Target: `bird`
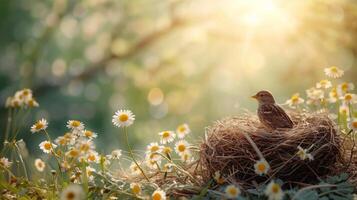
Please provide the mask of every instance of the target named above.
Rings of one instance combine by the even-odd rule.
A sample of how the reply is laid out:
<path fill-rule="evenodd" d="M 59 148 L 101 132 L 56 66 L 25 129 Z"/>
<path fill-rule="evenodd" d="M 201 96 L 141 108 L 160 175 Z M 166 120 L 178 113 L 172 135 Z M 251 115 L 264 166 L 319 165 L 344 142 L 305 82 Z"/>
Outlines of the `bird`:
<path fill-rule="evenodd" d="M 257 114 L 260 121 L 265 128 L 271 131 L 281 128 L 285 128 L 289 129 L 293 128 L 294 124 L 289 115 L 285 112 L 283 108 L 276 104 L 273 95 L 268 91 L 264 90 L 260 91 L 251 97 L 258 101 L 259 105 L 257 110 Z"/>

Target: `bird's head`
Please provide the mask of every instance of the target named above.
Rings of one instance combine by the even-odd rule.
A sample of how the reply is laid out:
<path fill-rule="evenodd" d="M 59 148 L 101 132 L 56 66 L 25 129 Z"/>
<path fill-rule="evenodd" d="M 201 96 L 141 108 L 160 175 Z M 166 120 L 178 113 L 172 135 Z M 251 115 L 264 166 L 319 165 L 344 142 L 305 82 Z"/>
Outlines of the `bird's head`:
<path fill-rule="evenodd" d="M 275 102 L 274 98 L 272 94 L 270 92 L 266 91 L 262 90 L 264 91 L 259 91 L 258 93 L 251 97 L 257 100 L 260 104 L 274 104 Z"/>

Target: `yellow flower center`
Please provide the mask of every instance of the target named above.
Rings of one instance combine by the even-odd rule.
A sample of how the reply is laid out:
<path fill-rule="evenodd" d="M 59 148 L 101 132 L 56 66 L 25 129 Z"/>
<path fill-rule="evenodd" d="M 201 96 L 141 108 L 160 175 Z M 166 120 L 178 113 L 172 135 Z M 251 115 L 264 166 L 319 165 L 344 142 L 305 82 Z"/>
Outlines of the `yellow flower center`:
<path fill-rule="evenodd" d="M 31 107 L 34 107 L 34 103 L 35 104 L 33 99 L 31 99 L 28 101 L 28 105 Z"/>
<path fill-rule="evenodd" d="M 163 139 L 164 138 L 166 138 L 170 137 L 170 132 L 166 131 L 162 134 Z"/>
<path fill-rule="evenodd" d="M 138 194 L 141 192 L 141 189 L 139 185 L 137 184 L 135 184 L 132 188 L 132 192 L 137 195 Z"/>
<path fill-rule="evenodd" d="M 88 160 L 94 162 L 96 157 L 94 156 L 96 155 L 90 154 L 87 158 Z"/>
<path fill-rule="evenodd" d="M 298 95 L 294 95 L 291 97 L 291 101 L 294 103 L 297 103 L 299 100 L 299 96 Z"/>
<path fill-rule="evenodd" d="M 178 151 L 180 152 L 184 152 L 186 150 L 186 146 L 184 144 L 180 144 L 179 146 L 178 144 Z"/>
<path fill-rule="evenodd" d="M 228 193 L 233 196 L 237 196 L 238 192 L 237 192 L 236 188 L 231 187 L 231 188 L 228 189 Z"/>
<path fill-rule="evenodd" d="M 349 86 L 348 87 L 348 83 L 344 82 L 346 83 L 342 83 L 341 88 L 345 93 L 347 91 Z"/>
<path fill-rule="evenodd" d="M 74 127 L 79 127 L 81 123 L 79 122 L 81 121 L 75 120 L 71 122 L 71 125 Z"/>
<path fill-rule="evenodd" d="M 93 136 L 93 132 L 91 131 L 87 131 L 89 130 L 85 131 L 84 135 L 87 137 L 92 137 Z"/>
<path fill-rule="evenodd" d="M 172 151 L 173 150 L 169 147 L 164 147 L 163 152 L 167 154 L 171 153 Z"/>
<path fill-rule="evenodd" d="M 44 124 L 39 122 L 38 121 L 35 125 L 35 129 L 39 130 L 43 128 L 44 128 Z"/>
<path fill-rule="evenodd" d="M 266 167 L 264 163 L 259 163 L 257 167 L 258 170 L 262 172 L 266 170 Z"/>
<path fill-rule="evenodd" d="M 346 94 L 345 97 L 346 102 L 347 101 L 351 101 L 352 99 L 352 94 Z"/>
<path fill-rule="evenodd" d="M 357 128 L 357 121 L 353 121 L 352 123 L 352 127 L 355 128 Z"/>
<path fill-rule="evenodd" d="M 185 132 L 186 131 L 186 127 L 182 125 L 178 128 L 179 132 Z"/>
<path fill-rule="evenodd" d="M 274 193 L 278 193 L 280 190 L 280 186 L 276 184 L 273 184 L 272 189 L 273 194 Z"/>
<path fill-rule="evenodd" d="M 86 152 L 90 149 L 90 145 L 89 145 L 85 143 L 86 144 L 82 144 L 80 147 L 80 150 L 84 152 Z"/>
<path fill-rule="evenodd" d="M 76 157 L 80 154 L 79 153 L 77 150 L 73 149 L 69 152 L 69 155 L 72 157 Z"/>
<path fill-rule="evenodd" d="M 43 163 L 42 162 L 38 162 L 37 164 L 38 168 L 42 168 L 43 167 Z"/>
<path fill-rule="evenodd" d="M 150 150 L 152 151 L 150 152 L 155 152 L 159 150 L 159 146 L 155 146 L 157 145 L 153 146 L 152 146 Z"/>
<path fill-rule="evenodd" d="M 330 68 L 331 72 L 336 73 L 338 72 L 338 68 L 334 66 Z"/>
<path fill-rule="evenodd" d="M 44 147 L 46 150 L 50 150 L 52 146 L 50 143 L 46 143 L 45 142 Z"/>
<path fill-rule="evenodd" d="M 152 197 L 153 200 L 161 200 L 162 198 L 160 193 L 154 193 Z"/>
<path fill-rule="evenodd" d="M 118 120 L 122 122 L 126 122 L 129 118 L 130 117 L 126 114 L 121 114 L 120 116 L 119 114 Z"/>
<path fill-rule="evenodd" d="M 59 144 L 64 145 L 68 144 L 67 143 L 67 140 L 65 138 L 61 138 L 59 141 Z"/>

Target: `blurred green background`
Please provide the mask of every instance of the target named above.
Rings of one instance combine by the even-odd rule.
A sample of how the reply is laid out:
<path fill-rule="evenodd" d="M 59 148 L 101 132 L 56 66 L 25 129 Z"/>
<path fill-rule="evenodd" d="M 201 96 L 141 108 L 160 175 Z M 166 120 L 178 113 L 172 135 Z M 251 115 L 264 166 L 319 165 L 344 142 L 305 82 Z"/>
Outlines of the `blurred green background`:
<path fill-rule="evenodd" d="M 347 71 L 343 80 L 357 83 L 357 2 L 353 0 L 274 0 L 270 1 L 264 0 L 165 0 L 44 0 L 40 1 L 2 0 L 0 8 L 0 101 L 3 106 L 7 96 L 24 87 L 34 89 L 34 95 L 40 103 L 40 108 L 34 110 L 20 135 L 37 154 L 40 150 L 36 147 L 44 138 L 40 135 L 30 135 L 30 124 L 43 117 L 50 121 L 49 133 L 53 136 L 61 135 L 66 131 L 65 122 L 70 119 L 82 120 L 88 128 L 98 133 L 97 145 L 100 152 L 108 151 L 118 147 L 126 149 L 122 144 L 120 131 L 111 124 L 111 117 L 115 111 L 122 108 L 132 110 L 136 116 L 135 124 L 130 129 L 131 139 L 138 149 L 158 138 L 157 132 L 167 129 L 171 130 L 181 123 L 187 122 L 193 131 L 192 138 L 197 139 L 203 136 L 205 127 L 215 120 L 228 115 L 239 115 L 247 109 L 255 113 L 256 103 L 248 97 L 262 89 L 271 90 L 281 104 L 293 93 L 298 92 L 305 95 L 305 90 L 324 77 L 323 68 L 335 65 Z M 0 113 L 0 130 L 4 131 L 6 111 L 2 106 Z"/>

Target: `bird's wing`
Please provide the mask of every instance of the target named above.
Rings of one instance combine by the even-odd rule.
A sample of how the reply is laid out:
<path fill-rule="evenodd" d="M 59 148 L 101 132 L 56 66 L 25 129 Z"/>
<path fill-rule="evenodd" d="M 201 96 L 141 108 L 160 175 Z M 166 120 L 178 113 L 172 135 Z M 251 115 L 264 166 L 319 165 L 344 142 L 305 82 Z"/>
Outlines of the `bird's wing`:
<path fill-rule="evenodd" d="M 263 109 L 261 110 L 261 114 L 264 115 L 264 118 L 267 119 L 265 123 L 267 123 L 271 127 L 275 129 L 276 128 L 291 128 L 293 127 L 293 123 L 289 116 L 286 113 L 281 107 L 275 104 L 270 104 L 272 105 L 264 105 Z"/>

